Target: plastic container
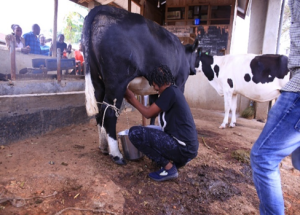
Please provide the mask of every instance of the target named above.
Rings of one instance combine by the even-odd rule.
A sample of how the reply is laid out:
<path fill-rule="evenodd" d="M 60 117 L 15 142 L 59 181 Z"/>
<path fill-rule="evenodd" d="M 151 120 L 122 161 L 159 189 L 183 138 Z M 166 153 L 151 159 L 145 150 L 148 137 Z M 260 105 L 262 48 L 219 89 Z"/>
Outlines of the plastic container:
<path fill-rule="evenodd" d="M 121 142 L 121 144 L 123 149 L 124 157 L 128 160 L 135 160 L 140 159 L 143 155 L 130 141 L 128 137 L 128 135 L 129 129 L 122 131 L 118 133 L 118 136 Z"/>
<path fill-rule="evenodd" d="M 194 19 L 194 25 L 200 25 L 200 20 L 201 19 L 198 18 Z"/>
<path fill-rule="evenodd" d="M 160 126 L 154 125 L 147 125 L 146 127 L 155 129 L 159 130 L 163 130 L 162 129 Z"/>

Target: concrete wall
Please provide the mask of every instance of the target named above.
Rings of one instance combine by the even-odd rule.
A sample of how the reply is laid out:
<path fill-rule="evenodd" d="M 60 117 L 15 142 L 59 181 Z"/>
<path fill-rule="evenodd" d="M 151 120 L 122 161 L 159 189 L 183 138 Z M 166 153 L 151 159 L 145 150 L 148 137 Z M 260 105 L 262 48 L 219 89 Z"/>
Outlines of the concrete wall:
<path fill-rule="evenodd" d="M 10 95 L 31 94 L 52 93 L 68 92 L 79 91 L 84 91 L 84 80 L 72 80 L 68 79 L 70 80 L 62 80 L 60 84 L 55 80 L 33 80 L 15 81 L 12 85 L 7 82 L 0 82 L 0 95 Z"/>
<path fill-rule="evenodd" d="M 41 135 L 58 128 L 75 124 L 87 122 L 89 118 L 86 113 L 85 106 L 85 99 L 84 92 L 68 92 L 68 93 L 34 94 L 12 95 L 0 96 L 0 145 L 6 144 L 34 136 Z"/>
<path fill-rule="evenodd" d="M 39 58 L 53 58 L 51 57 L 42 55 L 30 54 L 24 54 L 20 52 L 16 52 L 16 70 L 18 74 L 20 70 L 27 67 L 32 67 L 32 59 Z M 7 50 L 6 46 L 0 46 L 0 60 L 1 64 L 0 69 L 0 73 L 6 74 L 10 74 L 11 64 L 10 58 L 10 54 L 9 50 Z"/>
<path fill-rule="evenodd" d="M 220 110 L 224 110 L 224 101 L 223 99 L 209 83 L 209 82 L 203 73 L 201 72 L 193 76 L 189 76 L 185 86 L 185 90 L 184 94 L 187 101 L 191 108 L 192 107 L 196 107 L 205 109 Z"/>

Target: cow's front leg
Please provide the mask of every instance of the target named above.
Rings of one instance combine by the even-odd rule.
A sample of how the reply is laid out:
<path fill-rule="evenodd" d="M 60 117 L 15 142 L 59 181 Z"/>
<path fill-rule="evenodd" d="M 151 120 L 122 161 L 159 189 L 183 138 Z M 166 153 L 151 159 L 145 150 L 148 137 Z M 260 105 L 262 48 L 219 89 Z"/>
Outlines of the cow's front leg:
<path fill-rule="evenodd" d="M 230 126 L 231 128 L 235 127 L 236 121 L 236 116 L 237 100 L 237 94 L 233 94 L 235 95 L 232 95 L 231 110 L 231 114 L 232 114 Z"/>
<path fill-rule="evenodd" d="M 223 122 L 220 126 L 219 128 L 223 128 L 222 129 L 226 128 L 226 126 L 228 123 L 229 114 L 231 106 L 232 96 L 232 94 L 228 92 L 225 92 L 224 95 L 224 103 L 225 115 L 223 121 Z"/>

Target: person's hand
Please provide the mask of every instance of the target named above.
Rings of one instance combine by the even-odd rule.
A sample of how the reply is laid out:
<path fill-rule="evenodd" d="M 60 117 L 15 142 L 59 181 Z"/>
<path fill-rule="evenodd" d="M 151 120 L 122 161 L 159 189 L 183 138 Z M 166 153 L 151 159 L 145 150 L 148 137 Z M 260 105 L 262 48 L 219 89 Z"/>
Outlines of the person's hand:
<path fill-rule="evenodd" d="M 127 88 L 125 94 L 124 93 L 124 97 L 129 103 L 134 97 L 135 99 L 135 96 L 133 92 Z"/>
<path fill-rule="evenodd" d="M 21 49 L 21 53 L 22 52 L 26 54 L 30 53 L 30 46 L 26 46 L 26 47 Z"/>

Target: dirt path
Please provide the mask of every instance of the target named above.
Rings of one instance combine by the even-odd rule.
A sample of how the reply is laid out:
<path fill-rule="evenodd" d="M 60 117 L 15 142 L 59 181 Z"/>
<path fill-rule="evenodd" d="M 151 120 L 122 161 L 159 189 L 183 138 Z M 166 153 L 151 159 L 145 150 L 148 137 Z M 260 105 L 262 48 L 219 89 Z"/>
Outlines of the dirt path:
<path fill-rule="evenodd" d="M 258 200 L 251 176 L 251 169 L 247 161 L 250 149 L 260 133 L 264 124 L 252 120 L 238 119 L 236 129 L 218 129 L 223 117 L 222 112 L 192 109 L 198 132 L 200 145 L 198 157 L 179 170 L 179 178 L 173 181 L 158 183 L 151 180 L 147 177 L 148 173 L 158 168 L 145 157 L 137 161 L 129 161 L 126 166 L 116 166 L 109 157 L 100 153 L 98 149 L 98 135 L 94 120 L 87 124 L 68 127 L 47 134 L 8 145 L 0 147 L 0 214 L 36 215 L 52 214 L 171 214 L 258 214 Z M 286 214 L 291 215 L 300 214 L 300 173 L 292 168 L 290 158 L 285 158 L 281 165 L 282 184 L 285 198 Z M 128 113 L 130 126 L 141 124 L 141 115 L 136 111 Z M 126 114 L 122 113 L 118 121 L 117 128 L 118 132 L 127 128 Z"/>

